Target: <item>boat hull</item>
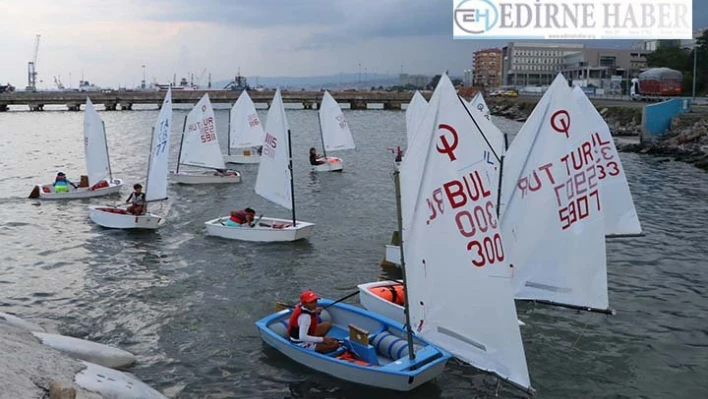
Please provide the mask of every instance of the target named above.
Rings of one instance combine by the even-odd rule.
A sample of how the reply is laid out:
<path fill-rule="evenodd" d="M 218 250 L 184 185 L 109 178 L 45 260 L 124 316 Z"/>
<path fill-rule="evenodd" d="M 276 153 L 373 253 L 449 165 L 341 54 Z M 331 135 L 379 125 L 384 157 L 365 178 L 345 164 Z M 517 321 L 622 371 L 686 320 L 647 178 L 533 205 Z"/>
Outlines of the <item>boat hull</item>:
<path fill-rule="evenodd" d="M 221 224 L 228 219 L 228 215 L 220 218 L 213 219 L 206 222 L 207 235 L 216 236 L 228 239 L 255 242 L 286 242 L 295 241 L 308 238 L 312 235 L 315 224 L 298 220 L 296 226 L 292 226 L 292 220 L 272 218 L 262 218 L 258 221 L 258 225 L 253 227 L 232 227 Z M 274 228 L 273 225 L 287 225 L 284 227 L 280 227 Z"/>
<path fill-rule="evenodd" d="M 233 154 L 224 156 L 224 162 L 228 163 L 239 164 L 256 164 L 260 163 L 261 156 L 254 153 L 253 155 L 239 154 Z"/>
<path fill-rule="evenodd" d="M 311 170 L 314 172 L 338 172 L 343 170 L 343 159 L 336 157 L 328 157 L 325 163 L 318 165 L 311 165 Z"/>
<path fill-rule="evenodd" d="M 161 227 L 164 223 L 163 217 L 149 213 L 137 216 L 127 213 L 124 209 L 116 207 L 103 207 L 93 206 L 89 208 L 89 217 L 95 223 L 103 227 L 119 229 L 144 229 L 153 230 Z"/>
<path fill-rule="evenodd" d="M 38 185 L 34 188 L 39 191 L 39 195 L 38 199 L 47 200 L 59 200 L 82 199 L 98 197 L 120 193 L 123 183 L 122 179 L 114 179 L 110 181 L 105 179 L 108 186 L 92 190 L 88 187 L 80 187 L 76 189 L 70 186 L 69 192 L 63 193 L 56 193 L 52 184 Z"/>
<path fill-rule="evenodd" d="M 401 284 L 403 283 L 400 281 L 380 281 L 376 282 L 366 283 L 358 285 L 360 303 L 363 307 L 372 312 L 383 316 L 400 323 L 405 324 L 405 311 L 404 307 L 390 301 L 375 294 L 371 290 L 372 288 L 385 287 Z M 525 326 L 524 322 L 518 320 L 518 324 L 521 326 Z"/>
<path fill-rule="evenodd" d="M 38 332 L 31 333 L 40 340 L 45 345 L 65 353 L 74 358 L 114 369 L 127 367 L 136 362 L 135 356 L 129 352 L 102 344 L 67 336 Z"/>
<path fill-rule="evenodd" d="M 414 338 L 416 349 L 416 359 L 411 363 L 408 358 L 406 349 L 398 359 L 386 359 L 384 355 L 376 352 L 380 363 L 378 367 L 373 367 L 340 360 L 329 354 L 319 354 L 312 350 L 308 350 L 291 343 L 285 336 L 285 325 L 292 310 L 284 310 L 255 322 L 263 341 L 294 361 L 318 371 L 340 379 L 364 385 L 400 391 L 409 391 L 437 377 L 443 372 L 445 365 L 450 358 L 450 354 L 418 338 Z M 328 336 L 341 340 L 347 336 L 348 325 L 352 324 L 369 332 L 371 343 L 377 334 L 392 334 L 397 338 L 406 339 L 403 325 L 381 317 L 354 306 L 339 303 L 330 306 L 327 310 L 330 315 L 333 326 Z M 319 306 L 327 306 L 334 303 L 330 300 L 320 299 Z M 412 370 L 412 366 L 417 366 Z"/>
<path fill-rule="evenodd" d="M 169 178 L 172 182 L 178 184 L 190 185 L 203 184 L 228 184 L 241 183 L 242 180 L 241 173 L 236 171 L 230 171 L 231 174 L 223 176 L 221 175 L 215 175 L 214 172 L 205 171 L 203 172 L 178 172 L 180 173 L 170 172 Z"/>
<path fill-rule="evenodd" d="M 162 394 L 136 378 L 130 374 L 98 365 L 91 362 L 81 361 L 87 367 L 75 376 L 75 381 L 77 385 L 89 391 L 98 393 L 105 398 L 129 398 L 152 399 L 167 399 Z"/>

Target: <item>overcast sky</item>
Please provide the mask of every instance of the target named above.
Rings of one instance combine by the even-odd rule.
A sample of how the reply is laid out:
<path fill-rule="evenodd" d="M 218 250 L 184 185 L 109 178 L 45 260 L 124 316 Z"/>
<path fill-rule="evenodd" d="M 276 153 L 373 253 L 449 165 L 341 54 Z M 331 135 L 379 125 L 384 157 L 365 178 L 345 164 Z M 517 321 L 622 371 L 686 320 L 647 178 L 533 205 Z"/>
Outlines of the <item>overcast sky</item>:
<path fill-rule="evenodd" d="M 449 0 L 114 0 L 0 0 L 0 83 L 8 82 L 23 88 L 27 81 L 27 63 L 33 55 L 35 34 L 41 34 L 37 67 L 42 88 L 51 87 L 54 76 L 60 76 L 67 86 L 71 77 L 74 88 L 83 73 L 86 79 L 101 86 L 137 86 L 142 78 L 142 65 L 146 65 L 148 81 L 168 82 L 176 72 L 178 79 L 191 72 L 199 76 L 205 67 L 215 81 L 232 77 L 240 66 L 242 74 L 248 76 L 300 76 L 337 74 L 341 72 L 358 72 L 358 63 L 370 73 L 397 73 L 402 69 L 408 73 L 436 74 L 447 69 L 454 75 L 461 75 L 463 70 L 471 67 L 472 52 L 481 48 L 502 46 L 500 42 L 452 41 L 452 6 Z M 694 0 L 694 27 L 708 26 L 708 8 L 695 6 L 703 0 Z"/>

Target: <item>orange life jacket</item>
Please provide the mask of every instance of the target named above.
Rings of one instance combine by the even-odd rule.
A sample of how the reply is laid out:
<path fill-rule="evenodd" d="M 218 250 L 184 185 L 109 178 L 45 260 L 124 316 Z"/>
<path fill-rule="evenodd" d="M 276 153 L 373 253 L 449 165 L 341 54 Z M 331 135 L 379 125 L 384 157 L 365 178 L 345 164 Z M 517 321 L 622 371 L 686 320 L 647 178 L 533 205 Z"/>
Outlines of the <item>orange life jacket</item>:
<path fill-rule="evenodd" d="M 306 309 L 303 309 L 301 305 L 297 305 L 292 313 L 288 323 L 287 329 L 290 339 L 296 341 L 300 342 L 299 333 L 299 328 L 298 319 L 303 311 L 310 316 L 311 321 L 310 326 L 308 331 L 308 335 L 314 336 L 318 322 L 317 314 Z"/>
<path fill-rule="evenodd" d="M 236 223 L 241 224 L 246 223 L 247 221 L 246 217 L 246 212 L 244 211 L 238 211 L 234 213 L 236 214 L 230 216 L 230 220 Z"/>

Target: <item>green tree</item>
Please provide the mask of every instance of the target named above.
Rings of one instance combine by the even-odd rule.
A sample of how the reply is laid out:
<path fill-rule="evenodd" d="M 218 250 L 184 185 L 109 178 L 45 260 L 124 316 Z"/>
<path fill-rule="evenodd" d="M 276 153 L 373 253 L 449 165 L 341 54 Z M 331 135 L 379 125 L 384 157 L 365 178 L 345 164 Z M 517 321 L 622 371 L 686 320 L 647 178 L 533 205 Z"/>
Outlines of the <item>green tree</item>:
<path fill-rule="evenodd" d="M 433 90 L 437 87 L 438 83 L 441 78 L 441 75 L 435 75 L 431 80 L 427 87 L 428 89 Z"/>
<path fill-rule="evenodd" d="M 647 63 L 649 67 L 665 67 L 684 72 L 688 70 L 692 67 L 692 61 L 690 53 L 678 47 L 659 47 L 657 50 L 647 55 Z"/>
<path fill-rule="evenodd" d="M 696 59 L 696 89 L 697 93 L 706 93 L 706 85 L 708 82 L 708 30 L 704 30 L 702 35 L 697 38 L 695 51 L 697 50 Z M 690 61 L 693 65 L 693 53 L 691 53 L 691 59 Z M 694 67 L 691 64 L 691 70 Z"/>

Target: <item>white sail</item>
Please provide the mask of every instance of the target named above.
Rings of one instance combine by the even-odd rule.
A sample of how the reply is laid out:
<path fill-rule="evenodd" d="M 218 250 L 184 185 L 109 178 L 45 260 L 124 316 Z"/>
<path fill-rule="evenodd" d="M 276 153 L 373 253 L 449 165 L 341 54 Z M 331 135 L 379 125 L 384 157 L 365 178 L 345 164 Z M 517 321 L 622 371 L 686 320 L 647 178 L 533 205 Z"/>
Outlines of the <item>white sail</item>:
<path fill-rule="evenodd" d="M 492 123 L 491 131 L 484 133 L 486 134 L 491 146 L 499 157 L 505 154 L 506 146 L 505 134 Z M 490 111 L 480 91 L 478 92 L 470 102 L 471 108 L 475 110 L 487 120 L 491 123 L 491 116 Z"/>
<path fill-rule="evenodd" d="M 592 136 L 595 152 L 601 190 L 602 191 L 601 204 L 605 218 L 605 232 L 606 236 L 637 235 L 642 233 L 640 222 L 636 211 L 623 167 L 611 133 L 607 124 L 580 87 L 576 86 L 573 90 L 574 97 L 593 129 Z"/>
<path fill-rule="evenodd" d="M 265 134 L 254 104 L 251 99 L 246 90 L 243 90 L 236 102 L 230 111 L 230 149 L 262 146 Z"/>
<path fill-rule="evenodd" d="M 290 156 L 289 151 L 288 132 L 289 128 L 279 88 L 276 92 L 268 112 L 265 129 L 266 133 L 255 188 L 256 193 L 266 199 L 287 209 L 292 210 L 292 195 L 290 181 L 289 160 Z"/>
<path fill-rule="evenodd" d="M 319 111 L 320 125 L 322 133 L 322 138 L 325 151 L 333 151 L 351 149 L 355 148 L 354 141 L 348 123 L 344 117 L 340 107 L 334 98 L 325 90 Z"/>
<path fill-rule="evenodd" d="M 582 110 L 577 107 L 566 80 L 559 74 L 542 98 L 511 144 L 506 157 L 503 174 L 502 201 L 507 204 L 502 214 L 501 222 L 508 258 L 513 266 L 517 299 L 543 300 L 562 304 L 607 309 L 608 304 L 604 226 L 599 177 L 596 167 L 591 134 L 595 127 L 588 123 Z"/>
<path fill-rule="evenodd" d="M 486 146 L 478 130 L 457 95 L 447 75 L 443 75 L 431 99 L 428 111 L 401 167 L 402 201 L 406 208 L 414 208 L 409 227 L 403 230 L 406 278 L 412 329 L 419 335 L 479 369 L 491 372 L 523 388 L 530 388 L 530 382 L 513 297 L 509 264 L 506 258 L 489 182 L 484 176 L 483 150 Z M 423 163 L 422 170 L 410 166 Z M 420 172 L 418 179 L 409 175 Z M 408 193 L 418 193 L 411 198 Z M 412 183 L 420 187 L 408 187 Z"/>
<path fill-rule="evenodd" d="M 418 90 L 416 91 L 406 109 L 405 115 L 406 119 L 406 133 L 408 145 L 411 145 L 414 136 L 423 118 L 428 105 L 428 103 Z"/>
<path fill-rule="evenodd" d="M 225 169 L 225 165 L 221 153 L 218 141 L 214 112 L 207 93 L 206 93 L 188 114 L 183 134 L 179 164 L 184 165 L 220 169 Z"/>
<path fill-rule="evenodd" d="M 110 169 L 106 137 L 103 123 L 94 106 L 89 98 L 87 97 L 84 115 L 84 145 L 86 165 L 89 183 L 89 187 L 109 177 L 110 173 Z"/>
<path fill-rule="evenodd" d="M 172 108 L 171 89 L 169 89 L 165 97 L 157 120 L 153 128 L 151 144 L 150 162 L 148 168 L 148 174 L 145 191 L 147 201 L 153 201 L 162 200 L 167 198 L 167 188 L 168 160 L 170 144 L 170 136 L 172 124 Z"/>

